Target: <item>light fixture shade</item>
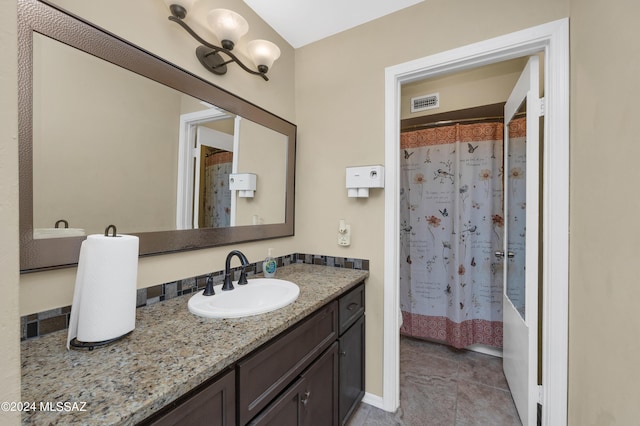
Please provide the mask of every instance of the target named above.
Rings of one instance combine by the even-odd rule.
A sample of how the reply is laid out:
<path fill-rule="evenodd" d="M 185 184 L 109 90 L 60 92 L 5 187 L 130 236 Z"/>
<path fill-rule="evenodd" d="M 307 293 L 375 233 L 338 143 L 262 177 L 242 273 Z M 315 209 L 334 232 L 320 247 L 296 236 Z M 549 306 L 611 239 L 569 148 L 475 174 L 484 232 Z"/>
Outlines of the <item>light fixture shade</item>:
<path fill-rule="evenodd" d="M 254 40 L 247 43 L 247 47 L 249 55 L 254 63 L 259 68 L 264 65 L 269 69 L 273 64 L 280 56 L 281 52 L 277 45 L 267 40 Z"/>
<path fill-rule="evenodd" d="M 214 9 L 209 12 L 207 18 L 212 31 L 220 41 L 227 40 L 235 44 L 236 44 L 241 37 L 248 32 L 249 27 L 247 21 L 239 14 L 230 10 L 224 9 Z"/>

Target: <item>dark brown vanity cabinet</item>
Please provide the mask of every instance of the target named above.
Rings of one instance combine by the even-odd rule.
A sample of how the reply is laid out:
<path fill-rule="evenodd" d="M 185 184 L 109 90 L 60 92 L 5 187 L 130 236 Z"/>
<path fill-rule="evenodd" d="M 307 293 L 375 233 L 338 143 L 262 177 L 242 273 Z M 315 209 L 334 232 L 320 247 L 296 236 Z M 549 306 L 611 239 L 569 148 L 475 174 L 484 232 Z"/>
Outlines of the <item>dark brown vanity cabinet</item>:
<path fill-rule="evenodd" d="M 364 395 L 364 350 L 365 346 L 364 303 L 364 281 L 347 293 L 311 314 L 236 363 L 233 369 L 202 385 L 143 422 L 148 425 L 230 425 L 317 426 L 336 426 L 344 424 Z"/>
<path fill-rule="evenodd" d="M 364 394 L 364 366 L 365 330 L 364 313 L 365 309 L 364 282 L 338 299 L 338 300 L 312 316 L 303 324 L 255 355 L 256 359 L 246 360 L 255 367 L 249 372 L 242 361 L 238 366 L 240 377 L 239 383 L 240 425 L 251 414 L 245 415 L 244 407 L 255 407 L 259 409 L 263 406 L 260 401 L 269 400 L 281 390 L 279 383 L 285 382 L 289 383 L 297 376 L 281 372 L 295 370 L 295 366 L 301 364 L 303 360 L 316 357 L 320 349 L 332 345 L 302 373 L 298 379 L 251 421 L 250 425 L 344 425 Z M 243 389 L 257 387 L 265 391 L 252 392 L 254 396 L 246 400 Z M 330 321 L 334 321 L 335 332 L 331 333 Z M 263 375 L 269 375 L 269 379 L 263 379 Z M 302 357 L 303 352 L 309 355 Z"/>
<path fill-rule="evenodd" d="M 279 404 L 276 398 L 298 378 L 308 373 L 311 364 L 330 346 L 335 343 L 338 336 L 338 303 L 334 301 L 312 314 L 300 323 L 271 341 L 237 364 L 238 400 L 238 415 L 240 425 L 245 425 L 269 405 Z M 308 401 L 319 399 L 314 391 L 309 397 Z M 329 374 L 329 380 L 338 375 L 336 363 L 335 374 Z M 337 392 L 333 392 L 332 398 L 337 397 Z M 305 398 L 299 402 L 306 405 Z M 335 404 L 329 406 L 337 405 L 337 398 Z"/>

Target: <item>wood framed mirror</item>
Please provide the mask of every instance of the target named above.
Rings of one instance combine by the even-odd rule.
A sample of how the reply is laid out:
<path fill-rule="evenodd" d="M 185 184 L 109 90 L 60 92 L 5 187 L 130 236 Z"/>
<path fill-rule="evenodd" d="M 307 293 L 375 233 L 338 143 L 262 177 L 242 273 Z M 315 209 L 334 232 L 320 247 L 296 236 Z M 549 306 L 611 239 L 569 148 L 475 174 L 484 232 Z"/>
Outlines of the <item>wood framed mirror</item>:
<path fill-rule="evenodd" d="M 294 235 L 294 188 L 296 129 L 295 125 L 45 1 L 18 0 L 19 76 L 20 269 L 22 273 L 47 269 L 75 266 L 84 235 L 103 232 L 110 223 L 116 225 L 119 232 L 140 237 L 140 257 Z M 202 200 L 203 158 L 220 152 L 215 142 L 203 144 L 194 136 L 201 130 L 229 136 L 231 140 L 229 173 L 255 173 L 258 181 L 255 199 L 243 199 L 230 191 L 230 207 L 217 205 L 218 210 L 233 216 L 227 222 L 205 221 L 202 217 L 208 208 Z M 201 164 L 185 156 L 203 146 Z M 224 176 L 215 185 L 224 185 Z M 67 232 L 57 226 L 69 226 Z"/>

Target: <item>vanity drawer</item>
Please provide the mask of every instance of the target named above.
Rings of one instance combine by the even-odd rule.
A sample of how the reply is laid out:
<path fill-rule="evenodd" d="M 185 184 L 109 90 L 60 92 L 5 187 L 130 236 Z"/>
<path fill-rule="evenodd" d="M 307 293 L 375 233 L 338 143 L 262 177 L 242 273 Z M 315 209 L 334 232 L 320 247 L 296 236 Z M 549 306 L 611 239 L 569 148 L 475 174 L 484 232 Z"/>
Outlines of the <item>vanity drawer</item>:
<path fill-rule="evenodd" d="M 335 301 L 325 306 L 289 331 L 262 347 L 242 361 L 237 364 L 238 402 L 239 406 L 238 415 L 240 424 L 244 425 L 256 415 L 265 407 L 297 377 L 328 347 L 338 338 L 338 305 Z"/>
<path fill-rule="evenodd" d="M 365 312 L 365 298 L 364 281 L 355 288 L 339 299 L 339 334 L 341 335 Z"/>

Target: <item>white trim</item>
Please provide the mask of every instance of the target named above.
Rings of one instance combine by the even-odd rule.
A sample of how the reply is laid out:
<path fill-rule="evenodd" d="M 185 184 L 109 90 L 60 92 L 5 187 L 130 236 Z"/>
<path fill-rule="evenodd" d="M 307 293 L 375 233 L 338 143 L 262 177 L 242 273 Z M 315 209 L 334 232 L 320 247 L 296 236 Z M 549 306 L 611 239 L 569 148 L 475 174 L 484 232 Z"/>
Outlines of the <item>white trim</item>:
<path fill-rule="evenodd" d="M 379 396 L 366 392 L 362 398 L 362 402 L 380 409 L 384 409 L 383 404 L 383 398 Z"/>
<path fill-rule="evenodd" d="M 240 150 L 239 142 L 240 138 L 242 117 L 236 116 L 234 120 L 234 140 L 233 151 L 236 155 L 233 156 L 232 163 L 232 173 L 238 173 L 238 161 Z M 236 220 L 237 202 L 236 191 L 232 189 L 231 193 L 230 216 L 230 226 L 236 226 Z"/>
<path fill-rule="evenodd" d="M 465 349 L 479 353 L 499 358 L 503 358 L 503 352 L 501 349 L 481 344 L 474 344 L 465 348 Z"/>
<path fill-rule="evenodd" d="M 384 271 L 383 410 L 394 411 L 399 407 L 399 293 L 399 180 L 400 88 L 401 84 L 533 54 L 541 51 L 545 52 L 545 94 L 546 104 L 544 164 L 543 215 L 545 222 L 543 233 L 543 384 L 543 425 L 563 425 L 567 423 L 568 301 L 569 183 L 569 22 L 566 18 L 560 20 L 390 67 L 385 70 L 385 230 Z"/>

